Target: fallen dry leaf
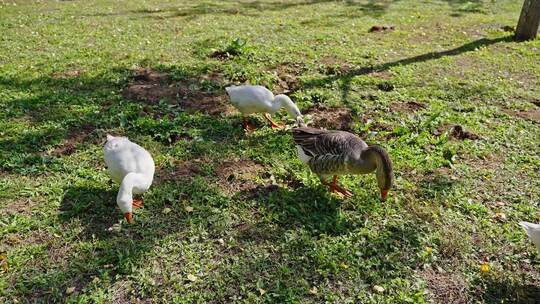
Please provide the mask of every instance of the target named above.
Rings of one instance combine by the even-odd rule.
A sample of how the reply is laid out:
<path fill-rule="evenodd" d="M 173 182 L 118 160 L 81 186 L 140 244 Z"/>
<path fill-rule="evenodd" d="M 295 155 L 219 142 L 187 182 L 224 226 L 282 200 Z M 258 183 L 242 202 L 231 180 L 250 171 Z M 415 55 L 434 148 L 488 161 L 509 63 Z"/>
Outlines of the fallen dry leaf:
<path fill-rule="evenodd" d="M 494 218 L 502 222 L 502 221 L 506 221 L 506 216 L 505 214 L 501 212 L 497 212 L 497 214 L 496 212 Z"/>
<path fill-rule="evenodd" d="M 374 285 L 373 288 L 374 291 L 378 293 L 382 293 L 386 290 L 381 286 L 377 285 Z"/>
<path fill-rule="evenodd" d="M 185 209 L 186 212 L 193 212 L 194 210 L 194 208 L 190 206 L 186 206 Z"/>
<path fill-rule="evenodd" d="M 0 261 L 1 269 L 3 272 L 7 272 L 9 268 L 8 266 L 7 259 L 7 253 L 5 252 L 0 252 Z"/>
<path fill-rule="evenodd" d="M 189 281 L 194 282 L 198 279 L 197 278 L 195 275 L 189 274 L 188 273 L 187 277 Z"/>
<path fill-rule="evenodd" d="M 68 287 L 66 290 L 66 294 L 70 295 L 71 294 L 76 291 L 74 290 L 77 288 L 73 287 Z"/>
<path fill-rule="evenodd" d="M 313 286 L 315 287 L 312 287 L 309 291 L 310 294 L 316 295 L 318 292 L 318 291 L 317 287 Z"/>
<path fill-rule="evenodd" d="M 259 292 L 261 296 L 265 294 L 266 292 L 267 291 L 261 288 L 259 288 Z"/>
<path fill-rule="evenodd" d="M 165 207 L 162 212 L 163 214 L 167 214 L 171 212 L 172 211 L 171 208 Z"/>
<path fill-rule="evenodd" d="M 112 225 L 112 226 L 107 229 L 107 231 L 112 232 L 120 232 L 122 228 L 122 225 L 119 223 L 115 224 Z"/>
<path fill-rule="evenodd" d="M 14 245 L 20 243 L 21 241 L 21 239 L 16 235 L 9 235 L 7 238 L 6 243 L 10 245 Z"/>

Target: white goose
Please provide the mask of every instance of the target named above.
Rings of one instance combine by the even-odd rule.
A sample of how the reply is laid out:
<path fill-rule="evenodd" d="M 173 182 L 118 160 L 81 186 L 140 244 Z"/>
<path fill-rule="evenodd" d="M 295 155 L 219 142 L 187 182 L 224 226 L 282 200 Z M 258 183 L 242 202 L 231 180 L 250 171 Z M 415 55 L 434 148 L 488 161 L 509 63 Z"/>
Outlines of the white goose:
<path fill-rule="evenodd" d="M 519 225 L 523 227 L 527 235 L 537 248 L 540 252 L 540 225 L 528 222 L 522 221 L 518 223 L 520 224 Z"/>
<path fill-rule="evenodd" d="M 133 215 L 132 211 L 133 207 L 138 208 L 143 204 L 142 200 L 133 200 L 133 194 L 141 194 L 147 191 L 152 184 L 155 167 L 154 162 L 150 153 L 140 146 L 132 142 L 127 137 L 115 137 L 107 134 L 107 141 L 104 147 L 104 158 L 110 175 L 113 180 L 120 185 L 119 191 L 117 197 L 117 203 L 129 223 L 133 223 Z"/>
<path fill-rule="evenodd" d="M 290 115 L 299 123 L 303 118 L 300 111 L 296 105 L 288 96 L 281 94 L 276 96 L 269 90 L 263 86 L 253 85 L 242 85 L 240 86 L 231 86 L 226 88 L 227 94 L 229 95 L 231 102 L 243 115 L 243 126 L 245 130 L 250 131 L 254 130 L 256 128 L 249 124 L 247 119 L 247 115 L 257 113 L 264 113 L 264 117 L 270 122 L 272 129 L 283 128 L 283 126 L 275 123 L 269 115 L 278 112 L 281 108 L 285 108 Z"/>

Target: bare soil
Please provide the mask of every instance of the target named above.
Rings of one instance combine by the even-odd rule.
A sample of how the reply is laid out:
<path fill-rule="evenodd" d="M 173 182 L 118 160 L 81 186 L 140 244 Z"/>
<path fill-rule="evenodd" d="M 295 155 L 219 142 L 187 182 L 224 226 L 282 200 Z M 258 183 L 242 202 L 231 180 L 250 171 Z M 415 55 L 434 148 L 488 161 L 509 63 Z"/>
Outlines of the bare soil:
<path fill-rule="evenodd" d="M 321 66 L 319 70 L 322 74 L 329 75 L 343 75 L 351 72 L 355 68 L 354 65 L 340 59 L 333 57 L 325 57 L 320 60 Z"/>
<path fill-rule="evenodd" d="M 20 198 L 15 201 L 5 206 L 0 207 L 0 213 L 8 214 L 27 215 L 33 214 L 32 213 L 32 212 L 35 206 L 37 206 L 37 202 L 35 202 L 28 198 Z"/>
<path fill-rule="evenodd" d="M 90 134 L 94 131 L 95 127 L 90 125 L 83 125 L 69 132 L 68 136 L 63 143 L 55 148 L 51 153 L 51 155 L 58 156 L 68 156 L 72 154 L 77 151 L 77 146 L 81 144 L 86 142 L 86 143 L 90 142 L 95 144 L 97 141 L 89 141 Z"/>
<path fill-rule="evenodd" d="M 223 114 L 228 115 L 234 113 L 234 108 L 229 102 L 224 92 L 207 92 L 197 89 L 197 84 L 203 80 L 208 80 L 220 83 L 224 83 L 222 75 L 216 74 L 204 75 L 200 77 L 178 82 L 172 82 L 169 76 L 162 72 L 149 68 L 143 68 L 135 70 L 135 74 L 123 93 L 126 98 L 135 101 L 147 104 L 156 104 L 163 100 L 169 102 L 176 102 L 188 110 L 199 111 L 211 115 L 219 115 Z"/>
<path fill-rule="evenodd" d="M 465 304 L 469 302 L 466 296 L 467 290 L 467 284 L 464 278 L 460 274 L 454 273 L 441 273 L 431 269 L 420 272 L 420 276 L 427 282 L 427 286 L 431 294 L 432 299 L 434 303 L 447 304 Z"/>
<path fill-rule="evenodd" d="M 390 105 L 391 110 L 395 111 L 406 112 L 415 112 L 424 109 L 426 106 L 424 104 L 413 101 L 409 101 L 407 102 L 396 102 Z"/>
<path fill-rule="evenodd" d="M 337 130 L 350 130 L 352 122 L 352 115 L 350 109 L 343 107 L 330 107 L 319 103 L 314 104 L 314 105 L 307 109 L 306 114 L 312 115 L 313 119 L 312 126 L 318 128 L 323 128 Z"/>
<path fill-rule="evenodd" d="M 187 161 L 180 163 L 171 168 L 157 170 L 155 178 L 157 182 L 170 182 L 174 181 L 174 182 L 192 178 L 197 175 L 202 171 L 197 163 L 200 161 Z"/>
<path fill-rule="evenodd" d="M 299 63 L 289 62 L 287 63 L 283 63 L 279 65 L 267 68 L 266 70 L 271 73 L 275 75 L 278 79 L 277 84 L 274 90 L 274 93 L 279 94 L 291 94 L 299 89 L 299 83 L 298 78 L 306 69 L 304 64 Z"/>
<path fill-rule="evenodd" d="M 249 191 L 258 187 L 258 185 L 253 179 L 262 172 L 264 168 L 261 164 L 256 163 L 250 160 L 236 160 L 234 161 L 226 161 L 219 165 L 216 170 L 216 174 L 219 179 L 220 187 L 226 192 L 230 194 Z"/>
<path fill-rule="evenodd" d="M 461 125 L 449 124 L 444 124 L 439 127 L 435 133 L 435 135 L 440 135 L 444 133 L 446 131 L 451 129 L 450 137 L 460 140 L 468 139 L 472 140 L 476 140 L 481 139 L 480 136 L 477 135 L 469 131 L 466 131 Z"/>
<path fill-rule="evenodd" d="M 521 111 L 516 113 L 517 116 L 522 118 L 531 120 L 536 122 L 540 122 L 540 108 L 535 108 L 537 109 L 533 109 L 526 111 Z"/>
<path fill-rule="evenodd" d="M 393 31 L 395 28 L 395 26 L 391 25 L 375 25 L 371 27 L 368 32 L 378 32 L 389 31 Z"/>

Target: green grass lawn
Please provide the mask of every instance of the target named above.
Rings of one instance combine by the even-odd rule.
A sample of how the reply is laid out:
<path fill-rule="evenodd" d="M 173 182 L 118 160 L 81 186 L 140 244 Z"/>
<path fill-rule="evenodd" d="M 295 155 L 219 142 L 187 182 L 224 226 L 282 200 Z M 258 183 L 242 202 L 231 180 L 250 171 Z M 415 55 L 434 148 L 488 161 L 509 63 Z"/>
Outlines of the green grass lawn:
<path fill-rule="evenodd" d="M 538 303 L 540 296 L 540 255 L 517 224 L 519 220 L 540 221 L 540 40 L 518 43 L 501 27 L 516 24 L 523 1 L 500 0 L 392 1 L 259 0 L 223 1 L 0 1 L 0 249 L 5 252 L 0 263 L 0 302 L 141 303 L 169 302 L 182 303 Z M 374 175 L 343 177 L 340 182 L 356 195 L 347 201 L 329 193 L 298 159 L 289 130 L 272 131 L 259 115 L 250 119 L 261 128 L 248 136 L 242 131 L 240 115 L 229 107 L 224 86 L 246 82 L 265 85 L 277 93 L 287 92 L 315 126 L 346 129 L 386 148 L 394 162 L 395 184 L 387 202 L 381 204 Z M 106 134 L 124 135 L 148 149 L 154 157 L 157 169 L 153 187 L 144 195 L 145 207 L 135 212 L 135 224 L 127 225 L 115 202 L 117 186 L 112 183 L 104 167 L 102 147 Z M 396 30 L 367 32 L 374 25 L 394 25 Z M 283 111 L 275 118 L 292 126 L 293 120 Z M 480 270 L 481 264 L 490 265 L 487 273 Z"/>

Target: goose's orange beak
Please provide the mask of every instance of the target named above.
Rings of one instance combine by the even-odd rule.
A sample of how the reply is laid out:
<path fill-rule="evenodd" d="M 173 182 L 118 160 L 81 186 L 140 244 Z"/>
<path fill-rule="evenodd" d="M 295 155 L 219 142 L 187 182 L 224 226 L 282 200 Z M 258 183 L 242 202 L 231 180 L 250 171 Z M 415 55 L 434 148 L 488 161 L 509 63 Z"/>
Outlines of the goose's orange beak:
<path fill-rule="evenodd" d="M 381 201 L 384 202 L 386 201 L 389 190 L 390 189 L 381 189 Z"/>
<path fill-rule="evenodd" d="M 124 214 L 125 218 L 129 224 L 132 224 L 134 222 L 133 218 L 133 214 L 132 212 L 128 212 Z"/>

